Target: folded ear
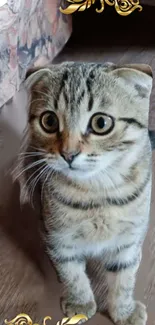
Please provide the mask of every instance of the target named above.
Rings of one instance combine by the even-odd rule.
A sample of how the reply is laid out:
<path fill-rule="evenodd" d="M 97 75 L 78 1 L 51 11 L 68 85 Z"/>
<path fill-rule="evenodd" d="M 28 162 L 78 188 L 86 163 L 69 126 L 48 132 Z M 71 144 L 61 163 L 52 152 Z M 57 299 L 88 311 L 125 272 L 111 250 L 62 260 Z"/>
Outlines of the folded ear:
<path fill-rule="evenodd" d="M 25 78 L 25 80 L 27 80 L 29 76 L 41 69 L 42 69 L 42 67 L 38 68 L 39 67 L 32 67 L 34 68 L 30 68 L 27 72 Z"/>
<path fill-rule="evenodd" d="M 28 70 L 26 74 L 25 80 L 25 84 L 26 88 L 30 89 L 36 82 L 40 80 L 43 76 L 48 74 L 52 72 L 51 71 L 49 68 L 41 67 L 36 67 L 38 68 L 33 68 Z"/>
<path fill-rule="evenodd" d="M 122 80 L 126 83 L 126 86 L 133 86 L 134 88 L 137 92 L 140 98 L 149 98 L 151 93 L 153 80 L 153 76 L 151 68 L 149 65 L 141 64 L 129 64 L 127 65 L 115 67 L 115 69 L 109 73 L 118 78 Z"/>
<path fill-rule="evenodd" d="M 137 70 L 142 72 L 148 75 L 153 78 L 153 75 L 152 70 L 150 66 L 146 64 L 127 64 L 122 67 L 127 68 Z"/>

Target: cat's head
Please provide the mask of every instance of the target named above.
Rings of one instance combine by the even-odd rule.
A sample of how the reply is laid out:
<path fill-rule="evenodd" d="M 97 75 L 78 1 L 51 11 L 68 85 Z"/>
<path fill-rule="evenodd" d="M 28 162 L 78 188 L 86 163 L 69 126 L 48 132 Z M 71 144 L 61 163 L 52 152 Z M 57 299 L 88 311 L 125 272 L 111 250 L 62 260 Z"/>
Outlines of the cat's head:
<path fill-rule="evenodd" d="M 117 163 L 121 166 L 122 161 L 128 165 L 129 155 L 134 161 L 134 155 L 137 155 L 142 142 L 145 142 L 147 135 L 150 96 L 152 85 L 152 75 L 150 67 L 146 65 L 127 65 L 122 67 L 118 67 L 112 64 L 100 64 L 67 62 L 59 65 L 53 65 L 48 68 L 42 68 L 29 72 L 26 80 L 26 84 L 31 96 L 31 101 L 29 107 L 28 121 L 29 141 L 32 146 L 42 153 L 42 157 L 46 162 L 54 171 L 59 172 L 72 179 L 87 179 L 107 170 Z"/>

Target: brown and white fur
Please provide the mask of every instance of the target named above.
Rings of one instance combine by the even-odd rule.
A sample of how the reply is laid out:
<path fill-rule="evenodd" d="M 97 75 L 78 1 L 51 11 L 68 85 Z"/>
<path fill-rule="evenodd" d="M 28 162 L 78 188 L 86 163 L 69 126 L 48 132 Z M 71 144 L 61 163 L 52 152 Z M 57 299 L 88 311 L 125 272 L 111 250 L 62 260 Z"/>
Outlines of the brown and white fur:
<path fill-rule="evenodd" d="M 148 135 L 149 102 L 152 85 L 152 75 L 149 67 L 144 65 L 127 65 L 123 67 L 118 67 L 112 64 L 100 64 L 67 62 L 62 64 L 36 70 L 30 72 L 26 80 L 31 97 L 27 135 L 28 139 L 25 158 L 33 158 L 34 164 L 30 164 L 25 170 L 33 170 L 33 187 L 39 182 L 44 230 L 43 235 L 48 253 L 54 264 L 64 288 L 62 303 L 63 312 L 69 317 L 83 312 L 90 319 L 96 312 L 97 308 L 90 281 L 86 272 L 87 259 L 92 256 L 102 259 L 104 272 L 108 286 L 106 306 L 109 314 L 114 323 L 125 325 L 146 325 L 147 315 L 145 306 L 133 298 L 137 270 L 141 261 L 142 247 L 148 225 L 149 217 L 151 186 L 151 147 Z M 98 112 L 112 117 L 114 124 L 110 132 L 103 135 L 93 134 L 88 127 L 91 117 Z M 55 113 L 59 122 L 59 129 L 54 133 L 48 133 L 41 127 L 40 116 L 47 110 Z M 27 187 L 32 185 L 27 179 Z M 72 163 L 67 163 L 72 156 Z"/>

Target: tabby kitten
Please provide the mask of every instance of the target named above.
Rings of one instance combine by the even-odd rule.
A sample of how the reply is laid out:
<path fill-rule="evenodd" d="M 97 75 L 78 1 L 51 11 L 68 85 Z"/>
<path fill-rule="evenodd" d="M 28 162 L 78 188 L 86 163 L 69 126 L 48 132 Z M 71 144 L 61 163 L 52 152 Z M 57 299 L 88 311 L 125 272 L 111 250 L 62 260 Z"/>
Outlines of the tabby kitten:
<path fill-rule="evenodd" d="M 97 308 L 90 281 L 85 271 L 87 259 L 91 256 L 102 258 L 104 270 L 108 286 L 107 305 L 107 310 L 114 323 L 124 325 L 146 325 L 147 315 L 145 305 L 133 299 L 136 275 L 141 259 L 142 246 L 148 226 L 151 189 L 151 147 L 148 135 L 148 124 L 149 102 L 152 85 L 152 76 L 150 68 L 145 65 L 127 65 L 119 68 L 113 64 L 76 63 L 69 62 L 29 72 L 26 83 L 31 95 L 31 101 L 29 107 L 28 134 L 28 140 L 25 157 L 35 155 L 34 162 L 26 168 L 36 167 L 36 171 L 32 174 L 34 187 L 39 180 L 41 187 L 41 206 L 44 225 L 44 238 L 49 256 L 54 264 L 64 288 L 62 307 L 64 314 L 70 317 L 76 314 L 83 313 L 90 319 L 96 312 Z M 29 183 L 27 178 L 27 188 Z"/>

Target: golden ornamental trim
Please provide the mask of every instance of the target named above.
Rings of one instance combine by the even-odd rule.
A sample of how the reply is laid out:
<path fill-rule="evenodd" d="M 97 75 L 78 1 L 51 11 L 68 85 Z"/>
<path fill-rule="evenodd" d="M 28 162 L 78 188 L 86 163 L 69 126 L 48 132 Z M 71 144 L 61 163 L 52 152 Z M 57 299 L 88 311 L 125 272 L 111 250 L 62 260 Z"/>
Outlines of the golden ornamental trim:
<path fill-rule="evenodd" d="M 101 13 L 103 12 L 105 8 L 105 4 L 106 4 L 110 6 L 114 6 L 117 13 L 122 16 L 127 16 L 137 9 L 137 10 L 142 11 L 143 8 L 142 7 L 139 2 L 139 0 L 100 0 L 100 7 L 95 9 L 97 13 Z M 65 1 L 69 4 L 68 7 L 63 9 L 60 5 L 60 9 L 61 13 L 66 14 L 72 14 L 77 11 L 84 11 L 89 8 L 96 3 L 97 0 L 67 0 Z"/>
<path fill-rule="evenodd" d="M 38 324 L 33 322 L 29 315 L 22 313 L 18 315 L 13 319 L 9 321 L 7 320 L 6 320 L 3 322 L 7 325 L 40 325 Z M 56 325 L 73 325 L 77 324 L 82 321 L 87 321 L 88 319 L 85 315 L 81 314 L 77 315 L 76 315 L 71 318 L 64 318 L 60 321 L 58 321 Z M 47 316 L 43 319 L 43 325 L 47 325 L 46 322 L 48 320 L 52 320 L 52 318 L 53 317 Z"/>

